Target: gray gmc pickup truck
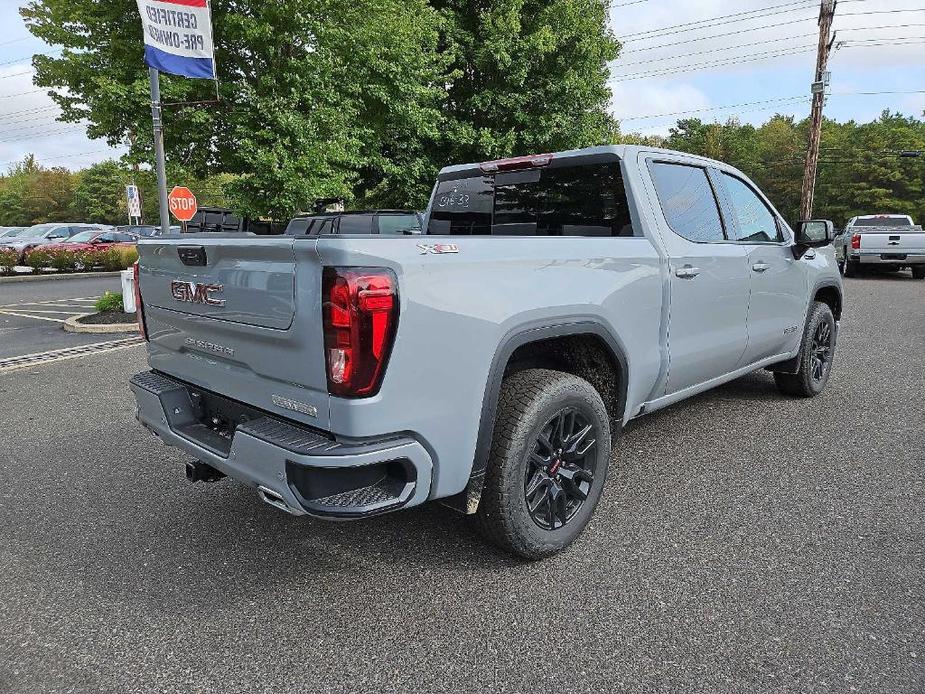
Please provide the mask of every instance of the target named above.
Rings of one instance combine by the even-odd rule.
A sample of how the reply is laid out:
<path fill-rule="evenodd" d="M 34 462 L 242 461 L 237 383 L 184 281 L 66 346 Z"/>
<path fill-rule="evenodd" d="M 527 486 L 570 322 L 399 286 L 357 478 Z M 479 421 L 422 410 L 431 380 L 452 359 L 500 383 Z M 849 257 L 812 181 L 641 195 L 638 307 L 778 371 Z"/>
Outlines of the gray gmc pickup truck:
<path fill-rule="evenodd" d="M 254 487 L 264 502 L 289 513 L 331 519 L 362 518 L 435 500 L 476 517 L 487 538 L 525 559 L 547 556 L 570 544 L 588 523 L 604 488 L 614 442 L 625 422 L 759 369 L 770 369 L 782 393 L 809 398 L 822 391 L 830 375 L 842 305 L 842 285 L 833 253 L 831 222 L 805 221 L 794 232 L 755 186 L 742 173 L 717 161 L 657 149 L 615 146 L 449 167 L 441 172 L 424 219 L 425 235 L 295 235 L 276 237 L 210 234 L 153 238 L 141 241 L 136 284 L 150 370 L 131 379 L 139 421 L 166 443 L 190 454 L 187 475 L 191 481 L 232 477 Z"/>

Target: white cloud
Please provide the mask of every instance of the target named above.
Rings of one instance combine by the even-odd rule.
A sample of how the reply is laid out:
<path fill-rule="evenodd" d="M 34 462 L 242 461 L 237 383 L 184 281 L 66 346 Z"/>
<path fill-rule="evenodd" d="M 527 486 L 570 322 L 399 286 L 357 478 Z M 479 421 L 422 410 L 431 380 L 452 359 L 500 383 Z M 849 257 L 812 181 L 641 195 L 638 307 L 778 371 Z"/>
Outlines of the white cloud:
<path fill-rule="evenodd" d="M 122 150 L 111 150 L 104 141 L 87 139 L 85 128 L 78 124 L 60 122 L 56 119 L 60 111 L 44 89 L 37 88 L 32 82 L 33 75 L 29 61 L 0 67 L 0 171 L 4 171 L 12 164 L 30 153 L 35 154 L 40 163 L 50 166 L 62 166 L 74 169 L 121 154 Z"/>
<path fill-rule="evenodd" d="M 620 120 L 627 119 L 627 123 L 633 122 L 635 116 L 640 116 L 663 113 L 673 113 L 687 110 L 709 108 L 713 105 L 709 97 L 693 86 L 682 84 L 668 84 L 653 81 L 636 84 L 625 82 L 613 84 L 612 112 Z"/>

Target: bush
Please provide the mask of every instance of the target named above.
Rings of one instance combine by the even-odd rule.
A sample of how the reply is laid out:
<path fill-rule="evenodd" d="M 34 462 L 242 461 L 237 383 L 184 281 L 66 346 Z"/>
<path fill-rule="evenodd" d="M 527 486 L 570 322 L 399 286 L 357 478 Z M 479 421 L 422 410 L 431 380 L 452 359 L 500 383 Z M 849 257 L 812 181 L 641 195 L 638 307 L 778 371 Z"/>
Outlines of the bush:
<path fill-rule="evenodd" d="M 124 311 L 122 294 L 108 291 L 96 302 L 95 307 L 98 312 L 120 312 Z"/>
<path fill-rule="evenodd" d="M 116 271 L 129 269 L 138 257 L 136 248 L 122 247 L 113 247 L 108 249 L 99 251 L 94 254 L 94 264 L 107 271 Z"/>
<path fill-rule="evenodd" d="M 18 263 L 18 255 L 16 251 L 11 249 L 4 249 L 0 248 L 0 274 L 13 274 L 13 269 Z"/>
<path fill-rule="evenodd" d="M 36 274 L 40 273 L 43 268 L 51 267 L 52 263 L 52 255 L 51 251 L 40 247 L 33 250 L 26 255 L 26 263 L 33 271 Z"/>

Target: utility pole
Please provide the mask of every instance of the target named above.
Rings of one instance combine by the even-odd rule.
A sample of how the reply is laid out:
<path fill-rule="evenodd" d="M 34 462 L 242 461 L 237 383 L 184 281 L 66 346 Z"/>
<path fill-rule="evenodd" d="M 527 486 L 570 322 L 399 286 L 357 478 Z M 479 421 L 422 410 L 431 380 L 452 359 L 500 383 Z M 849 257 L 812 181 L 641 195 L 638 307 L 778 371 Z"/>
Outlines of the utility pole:
<path fill-rule="evenodd" d="M 149 66 L 149 72 L 151 96 L 151 105 L 154 135 L 154 142 L 156 158 L 156 168 L 158 188 L 161 231 L 165 235 L 169 233 L 170 219 L 166 178 L 166 169 L 163 130 L 163 126 L 159 76 L 159 70 Z"/>
<path fill-rule="evenodd" d="M 800 215 L 803 220 L 810 219 L 813 213 L 814 195 L 821 139 L 825 98 L 825 90 L 828 82 L 827 75 L 828 60 L 834 41 L 834 37 L 831 32 L 837 0 L 822 0 L 819 19 L 819 39 L 815 77 L 812 87 L 812 102 L 810 132 L 802 188 Z"/>

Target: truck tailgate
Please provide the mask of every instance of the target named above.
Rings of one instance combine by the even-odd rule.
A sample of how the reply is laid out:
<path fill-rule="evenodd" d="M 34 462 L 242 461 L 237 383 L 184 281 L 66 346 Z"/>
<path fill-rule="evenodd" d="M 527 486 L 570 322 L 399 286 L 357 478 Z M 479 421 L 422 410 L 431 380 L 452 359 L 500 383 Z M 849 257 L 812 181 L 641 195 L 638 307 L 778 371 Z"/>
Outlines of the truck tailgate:
<path fill-rule="evenodd" d="M 860 233 L 860 247 L 861 251 L 877 252 L 885 254 L 920 254 L 925 253 L 925 231 L 905 231 L 901 232 L 897 230 L 881 229 L 874 230 L 861 228 L 853 233 Z"/>
<path fill-rule="evenodd" d="M 195 234 L 146 240 L 139 244 L 139 282 L 149 339 L 149 362 L 152 368 L 220 395 L 320 427 L 327 427 L 328 406 L 321 308 L 321 267 L 313 239 L 213 234 Z"/>

